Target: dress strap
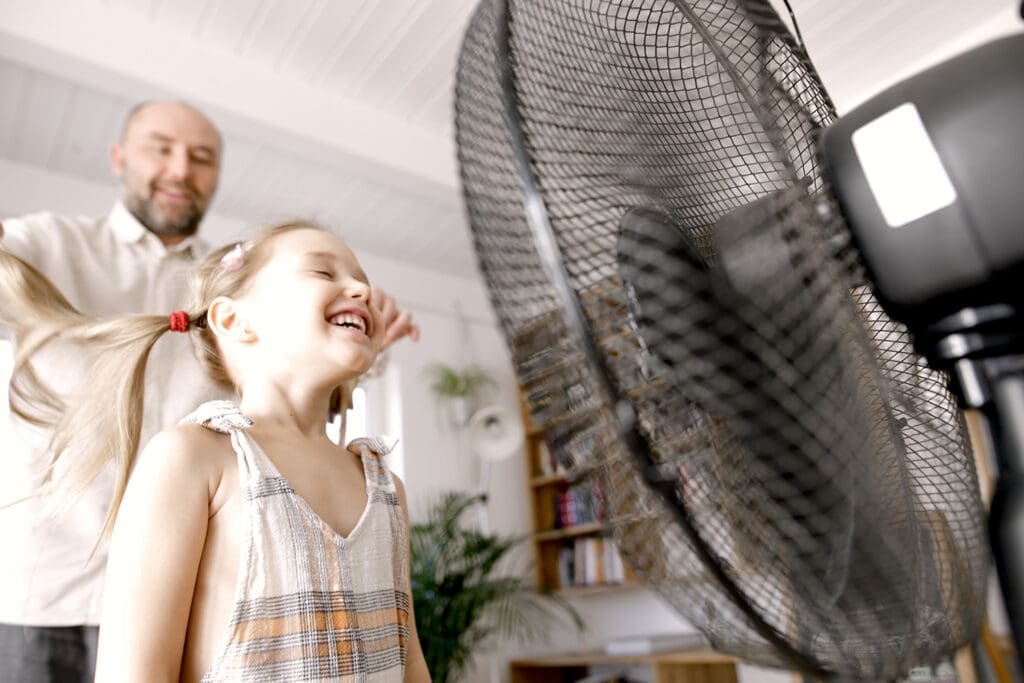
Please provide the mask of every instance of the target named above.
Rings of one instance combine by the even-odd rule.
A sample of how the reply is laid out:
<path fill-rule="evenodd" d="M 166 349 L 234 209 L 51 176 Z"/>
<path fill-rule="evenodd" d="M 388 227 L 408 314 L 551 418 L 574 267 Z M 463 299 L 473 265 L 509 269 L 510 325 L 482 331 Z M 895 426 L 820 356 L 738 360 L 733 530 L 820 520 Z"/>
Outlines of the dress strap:
<path fill-rule="evenodd" d="M 397 444 L 398 438 L 382 435 L 362 437 L 353 440 L 345 447 L 350 450 L 355 446 L 360 447 L 362 464 L 368 492 L 377 491 L 393 494 L 396 490 L 394 482 L 384 456 L 391 452 Z"/>
<path fill-rule="evenodd" d="M 367 436 L 354 439 L 348 443 L 347 448 L 350 449 L 354 446 L 365 446 L 370 452 L 380 456 L 388 455 L 394 449 L 398 442 L 396 437 L 384 435 Z"/>
<path fill-rule="evenodd" d="M 238 459 L 240 483 L 245 486 L 261 478 L 275 475 L 276 471 L 256 443 L 246 432 L 254 424 L 252 420 L 243 414 L 235 403 L 229 400 L 217 400 L 204 403 L 180 422 L 196 424 L 219 433 L 230 435 L 232 447 Z"/>

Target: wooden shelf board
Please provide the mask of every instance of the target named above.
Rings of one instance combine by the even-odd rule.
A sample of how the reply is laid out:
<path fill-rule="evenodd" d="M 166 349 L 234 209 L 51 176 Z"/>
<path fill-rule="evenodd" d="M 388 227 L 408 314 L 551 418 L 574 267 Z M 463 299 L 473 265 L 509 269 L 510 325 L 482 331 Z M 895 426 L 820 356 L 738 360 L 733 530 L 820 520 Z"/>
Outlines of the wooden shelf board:
<path fill-rule="evenodd" d="M 604 523 L 590 523 L 560 529 L 556 529 L 539 532 L 534 535 L 535 542 L 547 542 L 561 540 L 605 531 L 610 528 Z"/>
<path fill-rule="evenodd" d="M 530 486 L 536 488 L 556 484 L 568 483 L 568 480 L 566 474 L 563 472 L 545 475 L 534 477 L 530 480 Z"/>

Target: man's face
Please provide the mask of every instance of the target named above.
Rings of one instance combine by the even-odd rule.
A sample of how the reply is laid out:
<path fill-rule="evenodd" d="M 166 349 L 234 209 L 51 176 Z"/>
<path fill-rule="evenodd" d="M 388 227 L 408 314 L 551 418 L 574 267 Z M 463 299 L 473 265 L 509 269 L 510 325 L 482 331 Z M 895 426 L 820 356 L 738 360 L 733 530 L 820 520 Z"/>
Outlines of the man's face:
<path fill-rule="evenodd" d="M 126 128 L 123 141 L 112 148 L 112 163 L 114 172 L 122 181 L 125 206 L 144 226 L 168 244 L 174 244 L 195 233 L 217 187 L 221 150 L 220 137 L 211 122 L 197 110 L 177 102 L 158 102 L 146 106 L 134 115 Z"/>

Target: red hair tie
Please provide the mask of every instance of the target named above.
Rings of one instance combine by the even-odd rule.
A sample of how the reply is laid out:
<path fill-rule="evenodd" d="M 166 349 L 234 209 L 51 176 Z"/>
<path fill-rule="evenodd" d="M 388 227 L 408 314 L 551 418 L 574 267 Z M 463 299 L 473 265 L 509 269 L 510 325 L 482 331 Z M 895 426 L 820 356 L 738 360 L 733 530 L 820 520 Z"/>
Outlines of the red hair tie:
<path fill-rule="evenodd" d="M 187 312 L 180 310 L 171 313 L 169 316 L 170 322 L 170 330 L 174 332 L 187 332 L 189 325 L 189 318 Z"/>

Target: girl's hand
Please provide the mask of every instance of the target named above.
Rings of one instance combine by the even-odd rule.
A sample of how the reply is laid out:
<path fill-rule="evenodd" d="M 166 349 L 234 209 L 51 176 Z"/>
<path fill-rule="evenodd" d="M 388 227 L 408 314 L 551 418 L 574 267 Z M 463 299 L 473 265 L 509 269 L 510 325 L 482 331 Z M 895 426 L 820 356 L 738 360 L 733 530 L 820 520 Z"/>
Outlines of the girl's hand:
<path fill-rule="evenodd" d="M 382 350 L 387 348 L 400 339 L 407 337 L 414 341 L 418 341 L 420 334 L 419 326 L 412 322 L 412 314 L 409 310 L 399 309 L 394 299 L 380 288 L 371 286 L 371 300 L 381 312 L 383 323 L 385 327 L 385 335 L 383 341 Z"/>

